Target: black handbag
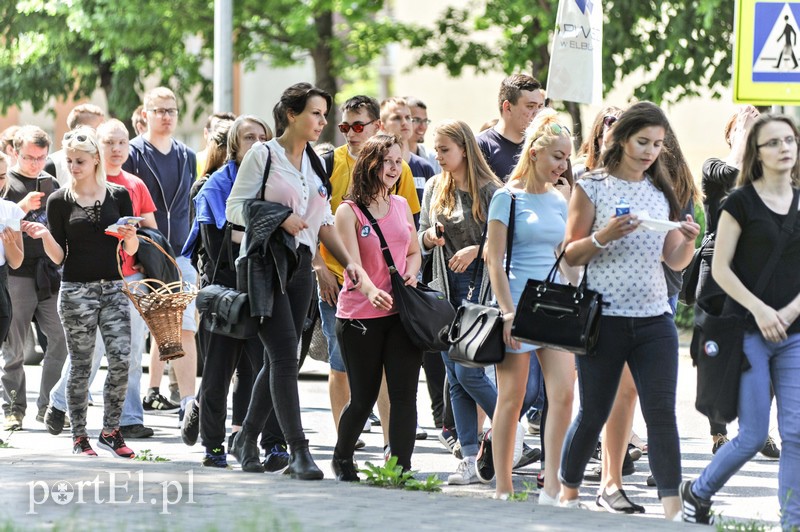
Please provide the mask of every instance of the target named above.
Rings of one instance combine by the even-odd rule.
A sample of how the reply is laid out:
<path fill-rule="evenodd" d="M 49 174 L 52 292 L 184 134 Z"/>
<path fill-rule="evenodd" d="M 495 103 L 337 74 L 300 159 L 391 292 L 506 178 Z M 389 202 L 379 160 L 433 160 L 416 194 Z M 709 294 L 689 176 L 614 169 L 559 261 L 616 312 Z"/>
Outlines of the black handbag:
<path fill-rule="evenodd" d="M 201 317 L 202 326 L 209 332 L 237 339 L 246 340 L 257 336 L 260 319 L 251 316 L 248 294 L 220 284 L 214 284 L 222 257 L 223 251 L 227 249 L 229 256 L 229 264 L 233 264 L 231 233 L 231 225 L 228 223 L 223 241 L 212 276 L 211 284 L 199 290 L 196 299 L 196 307 Z"/>
<path fill-rule="evenodd" d="M 556 283 L 556 275 L 560 263 L 564 257 L 563 250 L 544 281 L 532 279 L 528 280 L 516 309 L 515 316 L 512 326 L 512 336 L 520 341 L 544 347 L 550 347 L 571 352 L 575 354 L 590 354 L 598 338 L 602 304 L 602 294 L 587 288 L 588 267 L 584 268 L 583 278 L 577 287 Z"/>
<path fill-rule="evenodd" d="M 413 344 L 424 352 L 443 351 L 450 347 L 446 340 L 446 331 L 455 316 L 455 310 L 443 293 L 432 289 L 423 283 L 417 283 L 417 287 L 407 286 L 395 266 L 385 239 L 376 220 L 365 206 L 357 205 L 370 223 L 374 232 L 379 238 L 383 255 L 389 269 L 392 286 L 392 295 L 401 320 Z"/>
<path fill-rule="evenodd" d="M 452 361 L 468 367 L 482 367 L 501 363 L 505 357 L 506 348 L 503 338 L 503 314 L 498 305 L 486 305 L 485 299 L 489 291 L 484 289 L 484 298 L 478 303 L 472 303 L 471 300 L 479 273 L 483 266 L 483 251 L 488 229 L 487 221 L 478 251 L 477 259 L 478 263 L 473 273 L 466 300 L 463 300 L 448 331 L 447 338 L 449 345 L 448 356 Z M 507 236 L 507 247 L 505 265 L 506 276 L 509 272 L 513 239 L 516 198 L 512 193 Z"/>
<path fill-rule="evenodd" d="M 739 392 L 741 375 L 751 367 L 743 349 L 743 341 L 746 325 L 747 313 L 742 311 L 742 307 L 727 296 L 719 314 L 715 314 L 700 301 L 695 306 L 695 325 L 690 350 L 693 359 L 697 368 L 697 390 L 695 406 L 697 410 L 707 416 L 712 422 L 729 423 L 738 417 Z M 783 222 L 779 239 L 758 279 L 753 294 L 760 298 L 794 229 L 800 192 L 795 191 L 789 213 Z"/>
<path fill-rule="evenodd" d="M 683 270 L 681 290 L 678 295 L 678 300 L 688 306 L 693 305 L 696 301 L 696 295 L 702 262 L 709 259 L 713 252 L 715 237 L 715 233 L 711 233 L 705 236 L 700 246 L 696 249 L 689 265 Z"/>

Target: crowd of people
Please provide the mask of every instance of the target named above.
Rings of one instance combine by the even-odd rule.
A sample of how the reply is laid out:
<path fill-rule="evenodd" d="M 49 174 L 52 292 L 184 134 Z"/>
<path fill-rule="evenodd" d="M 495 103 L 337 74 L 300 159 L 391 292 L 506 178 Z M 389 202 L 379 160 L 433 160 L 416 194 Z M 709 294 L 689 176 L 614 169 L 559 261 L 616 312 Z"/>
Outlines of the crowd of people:
<path fill-rule="evenodd" d="M 427 106 L 418 98 L 354 96 L 341 105 L 338 129 L 347 141 L 340 148 L 317 142 L 334 109 L 330 94 L 305 82 L 286 88 L 273 110 L 274 131 L 259 116 L 216 113 L 205 123 L 206 148 L 198 154 L 173 137 L 180 115 L 176 96 L 164 86 L 148 91 L 132 118 L 133 140 L 124 124 L 89 103 L 73 108 L 59 150 L 51 152 L 50 137 L 36 126 L 13 127 L 1 135 L 0 336 L 4 342 L 0 370 L 5 430 L 22 430 L 28 406 L 22 353 L 34 319 L 45 348 L 36 417 L 52 435 L 71 429 L 74 454 L 96 456 L 93 446 L 125 459 L 136 455 L 126 441 L 153 436 L 143 412 L 178 413 L 182 442 L 204 445 L 203 467 L 229 468 L 228 454 L 248 473 L 282 472 L 297 480 L 317 480 L 324 476 L 311 454 L 301 420 L 297 351 L 309 316 L 319 316 L 328 351 L 330 404 L 337 437 L 331 466 L 338 481 L 359 481 L 355 458 L 363 428 L 375 422 L 383 428 L 385 459 L 394 456 L 402 470 L 411 470 L 415 441 L 428 436 L 418 423 L 417 390 L 420 371 L 424 371 L 439 440 L 460 461 L 446 482 L 457 485 L 495 481 L 495 499 L 513 495 L 513 471 L 540 459 L 538 504 L 578 508 L 581 484 L 593 473 L 600 481 L 596 506 L 619 514 L 645 511 L 624 492 L 623 478 L 645 452 L 666 519 L 713 523 L 711 497 L 757 452 L 781 460 L 778 485 L 783 527 L 800 527 L 800 396 L 797 385 L 800 350 L 800 283 L 797 279 L 800 233 L 790 226 L 800 184 L 797 127 L 792 119 L 744 107 L 725 126 L 730 156 L 706 161 L 699 190 L 664 111 L 650 102 L 602 109 L 579 151 L 573 155 L 573 134 L 550 106 L 537 79 L 520 73 L 501 81 L 497 118 L 477 133 L 456 118 L 437 122 L 429 149 Z M 713 459 L 697 479 L 683 480 L 676 410 L 679 347 L 675 318 L 683 271 L 693 259 L 701 226 L 693 219 L 697 201 L 703 201 L 706 237 L 714 254 L 703 254 L 695 299 L 706 309 L 738 308 L 746 314 L 743 348 L 750 369 L 740 371 L 739 434 L 729 440 L 725 425 L 710 419 Z M 258 332 L 242 340 L 202 326 L 205 316 L 189 304 L 182 316 L 183 357 L 169 362 L 169 392 L 159 391 L 166 367 L 151 341 L 148 389 L 140 392 L 147 325 L 123 292 L 123 282 L 167 275 L 137 233 L 156 239 L 174 256 L 183 280 L 201 287 L 216 284 L 246 292 Z M 453 307 L 490 298 L 502 310 L 505 358 L 493 367 L 469 367 L 452 361 L 446 352 L 422 352 L 400 320 L 390 277 L 395 270 L 409 287 L 423 281 L 441 292 Z M 556 264 L 560 282 L 577 285 L 585 275 L 588 289 L 601 293 L 604 303 L 597 342 L 585 357 L 518 340 L 511 328 L 527 280 L 545 278 Z M 90 387 L 104 355 L 109 362 L 103 392 L 104 416 L 95 441 L 90 438 L 86 418 Z M 780 241 L 782 252 L 764 290 L 757 290 L 762 261 Z M 768 434 L 772 398 L 777 399 L 781 450 Z M 647 426 L 647 444 L 631 430 L 637 400 Z M 524 444 L 525 430 L 541 435 L 541 450 Z M 225 424 L 231 387 L 233 416 L 229 436 Z M 196 393 L 198 353 L 205 367 Z M 587 467 L 594 456 L 602 461 L 595 471 Z"/>

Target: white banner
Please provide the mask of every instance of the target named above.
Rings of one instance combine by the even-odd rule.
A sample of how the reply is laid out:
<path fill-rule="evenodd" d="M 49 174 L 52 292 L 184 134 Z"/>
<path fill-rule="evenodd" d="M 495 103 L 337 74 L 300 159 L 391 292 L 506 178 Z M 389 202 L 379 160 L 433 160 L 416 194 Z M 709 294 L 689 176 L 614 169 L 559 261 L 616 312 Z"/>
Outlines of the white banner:
<path fill-rule="evenodd" d="M 559 0 L 554 38 L 550 61 L 547 84 L 547 97 L 553 100 L 593 104 L 601 103 L 602 98 L 602 34 L 603 20 L 601 0 Z"/>

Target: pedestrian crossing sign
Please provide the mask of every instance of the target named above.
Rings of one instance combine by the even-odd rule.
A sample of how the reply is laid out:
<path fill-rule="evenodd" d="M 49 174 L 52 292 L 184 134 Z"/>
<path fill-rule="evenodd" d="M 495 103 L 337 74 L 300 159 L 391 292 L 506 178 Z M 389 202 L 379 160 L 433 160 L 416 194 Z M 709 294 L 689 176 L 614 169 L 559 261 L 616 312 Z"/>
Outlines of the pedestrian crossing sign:
<path fill-rule="evenodd" d="M 800 103 L 800 1 L 794 2 L 767 0 L 738 0 L 734 27 L 735 31 L 734 78 L 734 102 L 762 105 L 795 105 Z"/>

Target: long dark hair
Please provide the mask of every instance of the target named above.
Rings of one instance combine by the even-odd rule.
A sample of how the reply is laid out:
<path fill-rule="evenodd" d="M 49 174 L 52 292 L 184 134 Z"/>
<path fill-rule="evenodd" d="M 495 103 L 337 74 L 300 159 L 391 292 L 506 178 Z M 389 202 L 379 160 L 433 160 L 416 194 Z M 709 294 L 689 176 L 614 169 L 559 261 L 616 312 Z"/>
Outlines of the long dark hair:
<path fill-rule="evenodd" d="M 669 122 L 661 109 L 651 102 L 644 101 L 635 104 L 623 112 L 611 131 L 612 136 L 611 143 L 603 154 L 601 160 L 602 165 L 608 173 L 613 175 L 622 162 L 624 154 L 624 144 L 637 133 L 646 127 L 660 127 L 664 129 L 665 133 L 671 129 Z M 664 194 L 669 204 L 671 221 L 679 219 L 681 209 L 672 186 L 672 183 L 661 157 L 657 157 L 647 171 L 655 187 Z"/>
<path fill-rule="evenodd" d="M 358 204 L 363 205 L 368 205 L 382 193 L 384 186 L 381 176 L 381 172 L 384 162 L 384 158 L 393 145 L 401 146 L 401 141 L 396 135 L 378 134 L 368 139 L 364 144 L 354 165 L 352 180 L 352 189 L 347 198 Z"/>
<path fill-rule="evenodd" d="M 296 115 L 302 113 L 306 106 L 308 99 L 314 96 L 319 96 L 325 99 L 327 106 L 326 117 L 332 106 L 332 98 L 329 93 L 306 82 L 302 82 L 293 85 L 284 90 L 279 101 L 273 109 L 273 115 L 276 131 L 276 136 L 282 136 L 288 124 L 288 113 L 291 112 Z"/>
<path fill-rule="evenodd" d="M 758 158 L 758 135 L 761 129 L 767 124 L 771 122 L 782 122 L 787 124 L 791 129 L 796 139 L 800 136 L 792 118 L 785 115 L 767 114 L 762 114 L 754 123 L 748 134 L 741 169 L 737 181 L 739 187 L 749 184 L 763 177 L 763 167 L 761 162 Z M 800 151 L 791 172 L 792 185 L 796 187 L 800 187 Z M 796 142 L 796 149 L 800 149 Z"/>

